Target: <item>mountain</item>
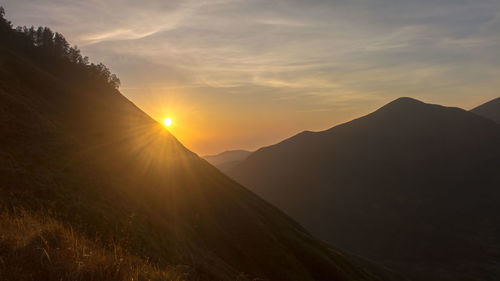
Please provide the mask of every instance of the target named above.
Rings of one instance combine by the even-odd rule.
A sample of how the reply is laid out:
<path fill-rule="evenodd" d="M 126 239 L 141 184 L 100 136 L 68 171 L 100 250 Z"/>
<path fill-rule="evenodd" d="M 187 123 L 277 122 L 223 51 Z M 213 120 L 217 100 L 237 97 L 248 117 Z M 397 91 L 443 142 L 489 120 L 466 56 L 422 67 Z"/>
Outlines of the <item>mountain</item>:
<path fill-rule="evenodd" d="M 320 132 L 303 132 L 277 144 L 259 149 L 230 171 L 229 175 L 287 213 L 317 236 L 347 251 L 382 262 L 416 280 L 499 280 L 500 270 L 500 125 L 465 110 L 424 103 L 410 98 L 399 98 L 368 115 Z"/>
<path fill-rule="evenodd" d="M 225 151 L 216 155 L 209 155 L 202 157 L 215 167 L 224 172 L 228 171 L 240 162 L 247 158 L 252 152 L 244 150 L 228 150 L 230 151 Z"/>
<path fill-rule="evenodd" d="M 0 211 L 0 280 L 258 280 L 341 280 L 402 280 L 391 272 L 366 261 L 333 248 L 315 239 L 302 227 L 277 209 L 229 178 L 185 147 L 163 127 L 125 98 L 116 88 L 119 82 L 104 66 L 91 64 L 56 34 L 47 29 L 24 29 L 12 30 L 9 23 L 0 17 Z"/>
<path fill-rule="evenodd" d="M 494 99 L 471 110 L 471 112 L 492 120 L 499 124 L 500 124 L 500 97 L 495 99 Z"/>

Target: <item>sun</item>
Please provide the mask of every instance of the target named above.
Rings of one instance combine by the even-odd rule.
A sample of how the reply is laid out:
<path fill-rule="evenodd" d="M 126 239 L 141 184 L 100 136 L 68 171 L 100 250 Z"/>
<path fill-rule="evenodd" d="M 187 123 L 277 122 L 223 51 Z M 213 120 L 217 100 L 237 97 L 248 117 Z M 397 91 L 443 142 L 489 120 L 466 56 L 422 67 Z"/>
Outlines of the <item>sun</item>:
<path fill-rule="evenodd" d="M 169 118 L 165 118 L 163 122 L 165 126 L 169 127 L 170 126 L 172 125 L 172 120 Z"/>

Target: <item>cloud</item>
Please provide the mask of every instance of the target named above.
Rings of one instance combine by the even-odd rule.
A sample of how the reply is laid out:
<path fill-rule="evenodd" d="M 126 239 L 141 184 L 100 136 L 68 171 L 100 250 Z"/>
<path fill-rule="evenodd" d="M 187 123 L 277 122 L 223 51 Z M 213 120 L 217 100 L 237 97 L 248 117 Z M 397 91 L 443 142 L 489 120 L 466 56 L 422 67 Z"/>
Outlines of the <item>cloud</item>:
<path fill-rule="evenodd" d="M 210 106 L 210 98 L 232 100 L 237 111 L 250 104 L 256 106 L 266 104 L 265 109 L 294 117 L 291 112 L 330 112 L 319 116 L 318 124 L 332 123 L 350 115 L 336 115 L 336 111 L 354 112 L 354 107 L 364 104 L 363 111 L 370 103 L 379 105 L 398 96 L 409 95 L 435 102 L 469 104 L 480 95 L 487 97 L 498 96 L 500 60 L 500 3 L 496 0 L 403 0 L 399 1 L 379 0 L 274 0 L 167 1 L 29 0 L 6 0 L 5 5 L 8 16 L 16 25 L 48 25 L 66 35 L 70 41 L 81 45 L 83 52 L 96 60 L 102 61 L 121 77 L 124 92 L 138 98 L 141 88 L 150 90 L 181 89 L 195 99 L 206 101 L 206 107 Z"/>

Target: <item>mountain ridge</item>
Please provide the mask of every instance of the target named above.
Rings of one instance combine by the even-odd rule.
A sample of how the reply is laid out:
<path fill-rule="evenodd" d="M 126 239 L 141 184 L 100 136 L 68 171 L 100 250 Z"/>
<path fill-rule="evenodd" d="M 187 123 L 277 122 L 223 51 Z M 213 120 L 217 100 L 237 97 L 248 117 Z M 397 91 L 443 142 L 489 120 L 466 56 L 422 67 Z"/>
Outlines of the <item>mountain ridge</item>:
<path fill-rule="evenodd" d="M 221 153 L 213 155 L 207 155 L 203 156 L 203 158 L 223 172 L 225 172 L 229 170 L 242 161 L 248 157 L 252 152 L 245 150 L 228 150 Z"/>
<path fill-rule="evenodd" d="M 20 210 L 49 217 L 35 222 L 33 226 L 48 222 L 55 225 L 55 229 L 35 237 L 29 236 L 28 250 L 14 245 L 13 253 L 22 253 L 26 250 L 34 254 L 18 260 L 19 275 L 11 268 L 0 267 L 0 276 L 14 276 L 21 280 L 31 280 L 36 277 L 59 281 L 61 272 L 50 271 L 45 258 L 56 251 L 57 243 L 39 241 L 44 238 L 73 236 L 98 241 L 106 252 L 122 248 L 139 258 L 152 263 L 151 267 L 168 270 L 170 266 L 188 267 L 187 274 L 177 278 L 192 280 L 250 280 L 257 278 L 276 280 L 396 280 L 403 279 L 390 271 L 333 248 L 313 238 L 303 227 L 244 187 L 229 178 L 185 147 L 169 132 L 122 95 L 106 78 L 83 74 L 93 67 L 82 61 L 77 64 L 67 62 L 65 57 L 56 59 L 56 63 L 49 62 L 42 51 L 52 45 L 33 45 L 28 36 L 20 31 L 0 29 L 0 132 L 3 137 L 0 141 L 0 204 L 10 216 Z M 80 261 L 69 256 L 66 260 L 69 268 L 75 267 Z M 2 225 L 12 225 L 12 219 L 1 220 Z M 97 275 L 96 280 L 110 280 L 102 275 Z M 38 245 L 54 247 L 44 251 Z M 0 250 L 0 257 L 6 253 Z"/>
<path fill-rule="evenodd" d="M 500 124 L 500 97 L 498 97 L 483 104 L 478 106 L 471 110 L 470 111 L 483 117 L 490 119 L 499 124 Z"/>
<path fill-rule="evenodd" d="M 470 232 L 482 237 L 493 231 L 496 218 L 492 213 L 500 199 L 496 187 L 500 182 L 498 175 L 500 156 L 500 126 L 492 121 L 459 108 L 428 104 L 409 98 L 400 98 L 367 115 L 320 132 L 303 132 L 281 142 L 258 150 L 234 168 L 228 174 L 299 221 L 314 234 L 327 241 L 335 241 L 341 248 L 369 258 L 382 260 L 418 280 L 441 280 L 433 257 L 450 262 L 442 274 L 450 275 L 450 280 L 466 280 L 485 270 L 490 273 L 480 277 L 486 280 L 493 280 L 499 269 L 487 268 L 487 263 L 478 262 L 489 256 L 485 251 L 479 251 L 471 236 L 454 234 L 452 228 Z M 477 262 L 470 272 L 463 272 L 462 262 Z M 449 226 L 440 226 L 437 219 L 449 220 Z M 472 217 L 485 222 L 486 226 L 478 226 Z M 493 240 L 490 245 L 495 250 L 500 241 Z M 419 266 L 409 266 L 415 263 L 410 260 L 420 258 Z M 470 261 L 459 258 L 467 253 L 471 256 Z M 476 186 L 475 192 L 469 192 L 468 185 Z M 385 237 L 401 237 L 394 242 Z M 489 258 L 499 256 L 496 249 Z M 460 216 L 464 216 L 463 226 L 459 221 Z M 462 250 L 456 251 L 457 245 L 461 245 Z M 364 237 L 369 232 L 371 239 Z M 427 247 L 417 247 L 419 243 Z"/>

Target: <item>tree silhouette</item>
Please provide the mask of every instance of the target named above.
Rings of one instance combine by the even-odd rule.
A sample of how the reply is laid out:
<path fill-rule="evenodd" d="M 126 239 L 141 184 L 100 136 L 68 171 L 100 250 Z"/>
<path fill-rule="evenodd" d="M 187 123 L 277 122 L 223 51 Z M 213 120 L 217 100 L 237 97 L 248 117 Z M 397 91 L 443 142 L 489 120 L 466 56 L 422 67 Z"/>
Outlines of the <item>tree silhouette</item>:
<path fill-rule="evenodd" d="M 12 28 L 10 21 L 8 21 L 4 18 L 5 14 L 5 12 L 4 8 L 0 6 L 0 33 L 5 33 L 11 30 Z"/>
<path fill-rule="evenodd" d="M 82 56 L 81 52 L 76 45 L 72 47 L 61 33 L 54 32 L 48 27 L 18 27 L 13 30 L 11 22 L 5 19 L 5 12 L 4 8 L 0 6 L 0 45 L 3 44 L 18 52 L 31 58 L 41 65 L 56 72 L 63 72 L 69 80 L 72 77 L 86 77 L 94 82 L 100 83 L 116 89 L 120 87 L 120 79 L 114 74 L 102 63 L 91 63 L 88 57 Z"/>

